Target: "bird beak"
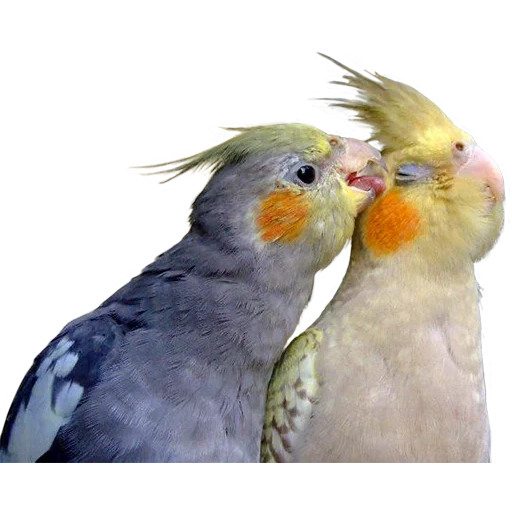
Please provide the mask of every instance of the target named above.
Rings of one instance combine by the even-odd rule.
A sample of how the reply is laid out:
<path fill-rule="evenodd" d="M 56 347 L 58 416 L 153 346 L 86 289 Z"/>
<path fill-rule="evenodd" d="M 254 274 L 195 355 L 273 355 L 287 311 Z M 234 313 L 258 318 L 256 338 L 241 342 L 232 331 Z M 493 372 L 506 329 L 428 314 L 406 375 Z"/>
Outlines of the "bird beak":
<path fill-rule="evenodd" d="M 343 174 L 349 175 L 353 173 L 357 173 L 360 176 L 364 175 L 369 176 L 375 175 L 372 173 L 373 168 L 372 164 L 376 164 L 387 173 L 388 169 L 380 153 L 374 148 L 362 140 L 351 137 L 344 139 L 345 152 L 342 158 Z"/>
<path fill-rule="evenodd" d="M 355 199 L 357 212 L 360 213 L 374 201 L 377 196 L 386 190 L 386 179 L 388 172 L 386 165 L 379 151 L 363 141 L 357 139 L 336 137 L 336 140 L 331 140 L 331 144 L 340 146 L 337 162 L 337 172 L 342 175 L 343 179 L 351 190 Z"/>
<path fill-rule="evenodd" d="M 459 167 L 458 176 L 467 176 L 484 182 L 490 190 L 491 195 L 496 201 L 500 202 L 504 200 L 505 193 L 504 188 L 504 181 L 500 170 L 495 161 L 476 144 L 472 149 L 466 161 Z"/>
<path fill-rule="evenodd" d="M 345 154 L 342 159 L 342 167 L 341 171 L 344 175 L 346 181 L 349 186 L 361 190 L 370 192 L 377 196 L 386 190 L 386 178 L 388 171 L 387 167 L 379 151 L 368 144 L 357 139 L 345 138 L 343 141 L 345 145 Z"/>

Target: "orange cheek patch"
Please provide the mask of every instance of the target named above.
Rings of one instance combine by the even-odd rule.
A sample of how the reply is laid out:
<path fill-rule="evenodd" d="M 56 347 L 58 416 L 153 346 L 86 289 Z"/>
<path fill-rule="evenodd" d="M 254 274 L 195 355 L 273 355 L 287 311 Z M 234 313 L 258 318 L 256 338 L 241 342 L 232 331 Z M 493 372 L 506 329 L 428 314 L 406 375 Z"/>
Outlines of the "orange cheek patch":
<path fill-rule="evenodd" d="M 367 246 L 378 256 L 388 255 L 394 253 L 404 245 L 414 240 L 419 233 L 421 222 L 421 217 L 417 209 L 409 203 L 404 200 L 397 191 L 392 191 L 379 200 L 369 212 L 365 224 L 365 241 Z"/>
<path fill-rule="evenodd" d="M 289 190 L 277 190 L 266 197 L 261 203 L 260 211 L 257 218 L 257 223 L 262 240 L 266 242 L 272 242 L 278 240 L 285 242 L 291 242 L 300 237 L 304 230 L 310 210 L 310 204 L 303 194 L 299 194 Z"/>

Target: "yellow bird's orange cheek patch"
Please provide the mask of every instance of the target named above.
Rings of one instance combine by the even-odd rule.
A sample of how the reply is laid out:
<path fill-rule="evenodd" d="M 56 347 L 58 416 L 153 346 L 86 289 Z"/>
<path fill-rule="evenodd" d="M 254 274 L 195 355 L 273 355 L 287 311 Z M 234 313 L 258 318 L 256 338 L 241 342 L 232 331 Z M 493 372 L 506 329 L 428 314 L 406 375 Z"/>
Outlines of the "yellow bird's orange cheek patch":
<path fill-rule="evenodd" d="M 388 255 L 394 253 L 406 244 L 414 240 L 420 232 L 421 226 L 421 216 L 417 209 L 412 205 L 402 198 L 398 191 L 391 191 L 373 206 L 369 212 L 365 224 L 365 230 L 364 235 L 366 244 L 372 251 L 375 255 L 380 256 Z"/>
<path fill-rule="evenodd" d="M 284 242 L 291 242 L 299 238 L 304 231 L 310 211 L 310 203 L 304 195 L 290 190 L 278 190 L 273 192 L 263 199 L 260 206 L 260 210 L 256 220 L 262 241 L 271 242 L 278 240 Z"/>

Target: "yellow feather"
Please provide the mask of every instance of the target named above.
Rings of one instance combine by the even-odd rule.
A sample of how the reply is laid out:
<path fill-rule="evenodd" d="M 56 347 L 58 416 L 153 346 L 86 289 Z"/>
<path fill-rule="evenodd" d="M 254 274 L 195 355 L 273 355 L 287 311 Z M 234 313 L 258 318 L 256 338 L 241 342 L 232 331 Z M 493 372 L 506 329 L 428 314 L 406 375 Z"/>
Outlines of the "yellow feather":
<path fill-rule="evenodd" d="M 370 79 L 329 57 L 322 55 L 349 73 L 344 75 L 346 82 L 333 82 L 355 88 L 358 92 L 358 97 L 353 100 L 334 98 L 332 104 L 356 111 L 356 119 L 372 127 L 371 140 L 377 140 L 383 144 L 383 154 L 395 153 L 394 158 L 403 162 L 413 156 L 415 162 L 427 161 L 432 164 L 441 164 L 451 157 L 452 144 L 459 141 L 465 143 L 472 141 L 471 136 L 456 127 L 448 117 L 430 100 L 411 86 L 395 81 L 377 73 L 370 74 Z"/>

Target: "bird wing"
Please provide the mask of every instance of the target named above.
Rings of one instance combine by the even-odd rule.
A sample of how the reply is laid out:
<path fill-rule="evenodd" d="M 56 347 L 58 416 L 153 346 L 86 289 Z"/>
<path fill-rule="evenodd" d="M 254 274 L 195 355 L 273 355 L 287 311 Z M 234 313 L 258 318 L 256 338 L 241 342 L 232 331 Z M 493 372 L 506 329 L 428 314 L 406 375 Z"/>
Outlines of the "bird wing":
<path fill-rule="evenodd" d="M 36 359 L 21 384 L 10 408 L 0 440 L 0 462 L 34 462 L 38 460 L 67 460 L 59 433 L 62 428 L 71 421 L 75 412 L 99 378 L 100 366 L 105 357 L 117 341 L 124 336 L 123 330 L 109 315 L 92 313 L 70 323 L 43 351 Z"/>
<path fill-rule="evenodd" d="M 323 338 L 323 333 L 316 329 L 310 328 L 292 341 L 275 367 L 268 389 L 261 452 L 261 462 L 289 462 L 294 448 L 300 435 L 304 431 L 311 416 L 313 405 L 318 396 L 321 383 L 316 369 L 318 352 Z"/>

